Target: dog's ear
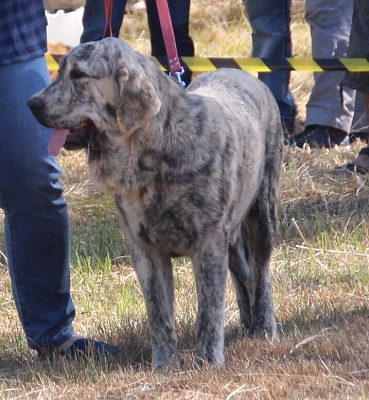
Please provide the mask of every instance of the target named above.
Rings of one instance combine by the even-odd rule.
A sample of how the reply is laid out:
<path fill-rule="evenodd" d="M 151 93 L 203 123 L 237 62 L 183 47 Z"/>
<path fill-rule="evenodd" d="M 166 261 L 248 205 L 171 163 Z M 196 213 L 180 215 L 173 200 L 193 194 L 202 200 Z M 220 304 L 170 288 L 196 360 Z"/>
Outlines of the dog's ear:
<path fill-rule="evenodd" d="M 128 72 L 126 68 L 120 70 L 117 78 L 118 84 L 117 119 L 118 125 L 123 133 L 130 134 L 147 123 L 150 119 L 158 113 L 161 107 L 161 102 L 153 85 L 149 78 L 144 75 L 143 71 L 137 70 Z"/>

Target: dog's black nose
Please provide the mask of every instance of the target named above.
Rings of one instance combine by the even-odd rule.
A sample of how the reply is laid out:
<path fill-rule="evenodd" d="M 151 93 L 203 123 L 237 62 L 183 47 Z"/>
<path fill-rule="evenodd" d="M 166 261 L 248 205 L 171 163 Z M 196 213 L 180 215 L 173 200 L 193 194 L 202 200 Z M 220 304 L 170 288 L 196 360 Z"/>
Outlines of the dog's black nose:
<path fill-rule="evenodd" d="M 27 106 L 33 111 L 35 111 L 40 110 L 44 105 L 44 101 L 39 98 L 35 97 L 31 97 L 27 102 Z"/>

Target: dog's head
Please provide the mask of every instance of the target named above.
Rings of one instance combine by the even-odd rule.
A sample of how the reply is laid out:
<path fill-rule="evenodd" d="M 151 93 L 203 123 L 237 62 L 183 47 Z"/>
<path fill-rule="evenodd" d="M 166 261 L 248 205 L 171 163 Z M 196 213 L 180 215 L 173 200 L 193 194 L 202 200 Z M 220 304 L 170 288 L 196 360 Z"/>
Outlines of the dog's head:
<path fill-rule="evenodd" d="M 63 145 L 68 150 L 87 148 L 98 157 L 101 146 L 100 141 L 107 140 L 107 134 L 128 136 L 146 124 L 160 111 L 161 103 L 155 83 L 155 77 L 150 75 L 150 71 L 157 69 L 155 62 L 133 50 L 129 45 L 116 38 L 109 38 L 96 42 L 86 43 L 76 47 L 65 56 L 61 62 L 59 75 L 56 81 L 30 98 L 27 104 L 38 121 L 43 125 L 54 128 L 54 133 L 49 146 L 49 152 L 55 156 Z M 150 62 L 150 68 L 144 68 Z"/>

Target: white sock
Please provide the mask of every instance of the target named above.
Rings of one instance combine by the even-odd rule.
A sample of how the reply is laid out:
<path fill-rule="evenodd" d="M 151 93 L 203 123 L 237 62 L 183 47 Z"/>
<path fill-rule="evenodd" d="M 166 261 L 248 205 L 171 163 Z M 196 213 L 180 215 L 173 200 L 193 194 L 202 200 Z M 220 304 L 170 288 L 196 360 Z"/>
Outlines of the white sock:
<path fill-rule="evenodd" d="M 79 335 L 75 334 L 73 334 L 68 340 L 58 347 L 61 351 L 67 351 L 73 344 L 76 340 L 83 339 L 83 337 Z"/>

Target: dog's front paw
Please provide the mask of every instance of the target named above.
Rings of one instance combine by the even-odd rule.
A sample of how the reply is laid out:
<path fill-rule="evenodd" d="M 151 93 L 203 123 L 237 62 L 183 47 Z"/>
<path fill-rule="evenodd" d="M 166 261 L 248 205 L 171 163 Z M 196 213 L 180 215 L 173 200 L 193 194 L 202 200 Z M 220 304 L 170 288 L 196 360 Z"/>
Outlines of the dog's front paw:
<path fill-rule="evenodd" d="M 180 370 L 180 365 L 177 353 L 171 346 L 163 345 L 156 348 L 153 352 L 153 368 L 157 371 L 163 371 L 163 372 L 167 371 Z"/>
<path fill-rule="evenodd" d="M 269 326 L 260 326 L 256 324 L 252 324 L 248 331 L 247 332 L 247 336 L 251 338 L 266 339 L 274 342 L 278 342 L 279 341 L 279 337 L 277 329 L 277 325 L 274 323 Z"/>
<path fill-rule="evenodd" d="M 200 366 L 207 364 L 211 365 L 211 366 L 220 368 L 224 366 L 225 360 L 224 354 L 222 350 L 218 349 L 217 350 L 214 346 L 208 345 L 207 345 L 197 351 L 197 355 L 195 361 L 196 364 Z"/>

